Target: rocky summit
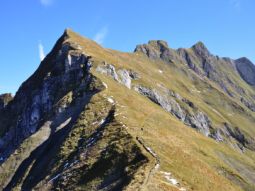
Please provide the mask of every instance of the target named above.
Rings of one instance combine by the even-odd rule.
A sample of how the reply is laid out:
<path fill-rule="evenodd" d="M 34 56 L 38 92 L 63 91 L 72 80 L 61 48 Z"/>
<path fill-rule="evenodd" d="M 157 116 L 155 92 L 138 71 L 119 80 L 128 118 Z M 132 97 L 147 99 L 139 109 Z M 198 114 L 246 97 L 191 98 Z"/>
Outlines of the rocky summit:
<path fill-rule="evenodd" d="M 166 41 L 158 40 L 151 40 L 147 44 L 137 45 L 133 53 L 127 53 L 104 48 L 93 41 L 83 37 L 67 28 L 51 51 L 41 63 L 37 70 L 22 84 L 14 97 L 10 94 L 0 95 L 0 189 L 5 191 L 16 190 L 99 190 L 106 191 L 110 190 L 183 191 L 227 191 L 255 191 L 255 66 L 249 59 L 241 58 L 236 60 L 213 55 L 201 41 L 189 48 L 171 49 Z"/>

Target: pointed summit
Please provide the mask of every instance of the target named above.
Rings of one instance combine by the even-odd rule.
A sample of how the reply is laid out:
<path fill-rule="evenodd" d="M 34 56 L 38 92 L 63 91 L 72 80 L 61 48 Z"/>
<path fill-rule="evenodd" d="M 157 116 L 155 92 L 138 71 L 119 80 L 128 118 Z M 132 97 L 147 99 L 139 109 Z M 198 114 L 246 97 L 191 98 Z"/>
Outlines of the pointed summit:
<path fill-rule="evenodd" d="M 201 56 L 209 56 L 210 54 L 209 50 L 207 48 L 204 44 L 204 43 L 200 41 L 198 42 L 191 47 L 192 50 L 196 53 Z"/>
<path fill-rule="evenodd" d="M 254 64 L 246 57 L 242 57 L 235 60 L 236 63 L 245 64 Z"/>
<path fill-rule="evenodd" d="M 238 72 L 239 72 L 240 75 L 243 79 L 245 81 L 249 84 L 253 86 L 255 86 L 255 66 L 248 58 L 244 57 L 240 58 L 234 61 Z"/>
<path fill-rule="evenodd" d="M 71 37 L 74 33 L 74 31 L 70 28 L 66 28 L 64 31 L 64 32 L 61 37 L 65 40 Z"/>

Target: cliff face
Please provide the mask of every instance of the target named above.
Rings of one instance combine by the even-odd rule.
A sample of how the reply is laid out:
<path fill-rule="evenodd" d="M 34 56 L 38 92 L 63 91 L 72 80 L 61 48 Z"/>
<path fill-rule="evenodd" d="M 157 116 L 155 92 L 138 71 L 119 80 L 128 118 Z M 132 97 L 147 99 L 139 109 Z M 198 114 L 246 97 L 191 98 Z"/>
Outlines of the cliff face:
<path fill-rule="evenodd" d="M 253 85 L 253 64 L 246 59 L 233 60 L 228 58 L 220 58 L 211 54 L 202 41 L 187 49 L 172 50 L 165 41 L 155 40 L 137 46 L 134 53 L 124 53 L 103 48 L 92 41 L 82 37 L 70 30 L 66 30 L 32 76 L 22 84 L 14 98 L 7 94 L 0 96 L 0 187 L 5 190 L 143 190 L 254 190 L 255 186 L 254 172 L 255 132 L 254 126 L 255 118 L 255 91 Z"/>
<path fill-rule="evenodd" d="M 68 93 L 74 96 L 80 91 L 85 90 L 92 78 L 88 72 L 90 65 L 88 57 L 68 43 L 64 43 L 64 39 L 68 37 L 66 33 L 65 33 L 53 49 L 51 53 L 42 63 L 38 69 L 27 81 L 23 83 L 14 99 L 6 109 L 5 113 L 7 118 L 0 118 L 6 122 L 1 124 L 2 136 L 0 149 L 2 153 L 3 157 L 8 157 L 11 152 L 25 139 L 37 131 L 39 127 L 43 125 L 44 122 L 57 115 L 68 106 L 70 100 L 62 103 L 60 102 Z"/>

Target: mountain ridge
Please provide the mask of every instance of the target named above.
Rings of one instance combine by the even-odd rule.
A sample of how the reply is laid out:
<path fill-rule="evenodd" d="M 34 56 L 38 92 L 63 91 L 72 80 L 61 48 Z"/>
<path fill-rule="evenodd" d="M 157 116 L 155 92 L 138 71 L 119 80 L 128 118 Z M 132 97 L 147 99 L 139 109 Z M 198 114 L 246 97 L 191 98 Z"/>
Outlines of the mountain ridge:
<path fill-rule="evenodd" d="M 74 190 L 224 190 L 253 190 L 255 186 L 254 174 L 255 148 L 255 130 L 253 126 L 255 119 L 254 100 L 255 90 L 239 73 L 235 60 L 222 58 L 212 55 L 203 43 L 199 42 L 188 49 L 171 49 L 165 41 L 154 40 L 145 45 L 138 45 L 133 53 L 127 53 L 106 49 L 67 28 L 54 47 L 31 77 L 22 84 L 14 98 L 0 112 L 0 151 L 1 163 L 0 168 L 1 176 L 0 187 L 5 190 L 17 189 Z"/>

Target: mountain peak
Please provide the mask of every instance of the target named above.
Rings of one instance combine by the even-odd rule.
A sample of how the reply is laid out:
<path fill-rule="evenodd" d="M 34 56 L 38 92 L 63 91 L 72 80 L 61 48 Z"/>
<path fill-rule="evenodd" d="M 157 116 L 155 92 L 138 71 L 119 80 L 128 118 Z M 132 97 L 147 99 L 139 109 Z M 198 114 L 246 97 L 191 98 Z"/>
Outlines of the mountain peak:
<path fill-rule="evenodd" d="M 166 48 L 164 49 L 169 48 L 168 43 L 166 41 L 160 40 L 150 40 L 148 43 L 148 45 L 150 45 L 156 48 Z"/>
<path fill-rule="evenodd" d="M 149 40 L 147 44 L 137 45 L 134 51 L 135 52 L 140 52 L 148 56 L 149 58 L 156 59 L 160 58 L 163 52 L 168 51 L 170 49 L 167 42 L 162 40 Z"/>
<path fill-rule="evenodd" d="M 207 48 L 203 42 L 201 41 L 198 42 L 191 47 L 191 49 L 195 51 L 198 55 L 203 56 L 209 56 L 210 54 L 209 50 Z"/>
<path fill-rule="evenodd" d="M 237 59 L 234 61 L 238 72 L 239 72 L 240 75 L 243 79 L 245 81 L 249 84 L 253 86 L 255 86 L 255 66 L 248 58 L 244 57 Z"/>
<path fill-rule="evenodd" d="M 75 33 L 74 32 L 71 28 L 66 28 L 64 31 L 63 35 L 62 36 L 65 40 L 69 38 L 70 38 L 71 35 Z"/>
<path fill-rule="evenodd" d="M 242 57 L 237 59 L 236 58 L 235 62 L 245 64 L 249 64 L 247 63 L 251 64 L 249 63 L 253 64 L 252 63 L 247 57 Z"/>

